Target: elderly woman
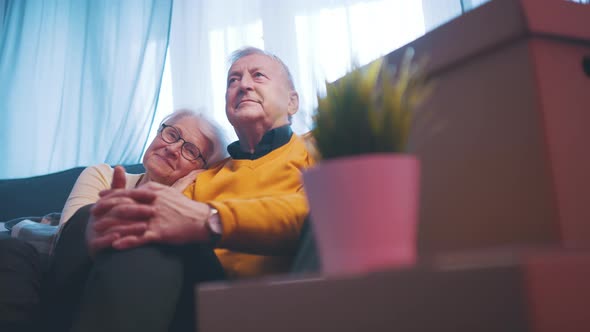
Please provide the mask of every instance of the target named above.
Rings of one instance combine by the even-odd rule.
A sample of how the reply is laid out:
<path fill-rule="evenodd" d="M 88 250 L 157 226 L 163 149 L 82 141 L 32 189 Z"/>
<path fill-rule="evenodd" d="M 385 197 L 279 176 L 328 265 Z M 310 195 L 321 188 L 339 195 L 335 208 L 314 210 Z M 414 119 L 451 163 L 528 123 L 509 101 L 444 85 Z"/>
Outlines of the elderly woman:
<path fill-rule="evenodd" d="M 185 187 L 193 181 L 197 173 L 221 160 L 225 155 L 225 145 L 219 128 L 199 114 L 189 110 L 178 110 L 165 118 L 160 125 L 157 137 L 152 141 L 143 158 L 143 163 L 146 173 L 142 174 L 125 174 L 126 182 L 126 188 L 132 188 L 151 181 L 174 187 L 182 191 Z M 83 206 L 94 203 L 99 199 L 99 192 L 110 188 L 114 172 L 113 168 L 105 164 L 89 167 L 82 172 L 65 204 L 60 221 L 61 225 L 71 218 L 74 213 Z"/>
<path fill-rule="evenodd" d="M 58 240 L 55 251 L 62 255 L 66 255 L 74 259 L 68 261 L 67 265 L 56 259 L 51 268 L 58 273 L 48 273 L 52 277 L 45 279 L 41 287 L 42 275 L 40 259 L 34 248 L 24 241 L 9 238 L 0 240 L 0 281 L 10 280 L 10 282 L 0 282 L 0 331 L 32 331 L 37 329 L 34 321 L 39 314 L 40 297 L 67 299 L 72 294 L 60 291 L 71 279 L 61 278 L 72 272 L 82 271 L 92 262 L 87 252 L 72 249 L 77 243 Z M 151 143 L 143 157 L 144 174 L 125 174 L 125 188 L 133 188 L 151 181 L 174 187 L 181 191 L 194 180 L 197 173 L 223 159 L 225 155 L 225 143 L 218 127 L 201 115 L 190 110 L 178 110 L 166 117 L 159 126 L 158 134 Z M 109 165 L 102 164 L 86 168 L 78 178 L 63 209 L 60 221 L 60 233 L 72 231 L 67 222 L 80 210 L 87 209 L 97 201 L 102 190 L 110 189 L 115 171 Z M 60 305 L 42 309 L 48 320 L 58 319 L 63 315 L 71 315 L 72 308 Z M 81 273 L 73 273 L 74 277 L 81 277 Z M 39 288 L 43 288 L 41 296 Z M 81 238 L 75 241 L 85 241 Z"/>

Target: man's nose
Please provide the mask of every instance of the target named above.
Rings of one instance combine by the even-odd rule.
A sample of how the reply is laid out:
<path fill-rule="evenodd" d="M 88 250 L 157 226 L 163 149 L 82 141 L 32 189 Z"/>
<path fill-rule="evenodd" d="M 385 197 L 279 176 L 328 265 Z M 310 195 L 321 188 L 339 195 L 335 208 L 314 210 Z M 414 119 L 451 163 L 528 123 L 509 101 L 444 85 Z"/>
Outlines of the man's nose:
<path fill-rule="evenodd" d="M 240 80 L 240 86 L 242 90 L 251 90 L 253 87 L 253 80 L 251 76 L 249 75 L 243 75 L 243 76 Z"/>

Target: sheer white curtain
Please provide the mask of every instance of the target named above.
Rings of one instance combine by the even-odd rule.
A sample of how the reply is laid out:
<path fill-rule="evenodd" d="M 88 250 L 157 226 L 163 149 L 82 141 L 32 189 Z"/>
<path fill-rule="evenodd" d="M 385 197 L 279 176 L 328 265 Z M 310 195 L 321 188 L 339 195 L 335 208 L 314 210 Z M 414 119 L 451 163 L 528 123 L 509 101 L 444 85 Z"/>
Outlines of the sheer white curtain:
<path fill-rule="evenodd" d="M 61 170 L 75 166 L 96 164 L 100 162 L 129 164 L 138 162 L 154 115 L 168 41 L 172 4 L 172 0 L 85 1 L 73 0 L 24 1 L 18 0 L 0 0 L 0 156 L 0 179 L 32 176 Z"/>
<path fill-rule="evenodd" d="M 232 128 L 225 118 L 224 97 L 228 55 L 234 50 L 247 45 L 255 46 L 277 54 L 291 69 L 300 98 L 300 109 L 294 118 L 293 129 L 300 134 L 309 130 L 317 93 L 322 91 L 325 80 L 332 81 L 343 75 L 355 61 L 362 65 L 403 45 L 422 35 L 428 30 L 461 13 L 461 4 L 459 0 L 376 0 L 369 1 L 353 0 L 254 0 L 250 1 L 232 0 L 175 0 L 173 9 L 168 60 L 170 66 L 165 70 L 157 121 L 174 108 L 187 107 L 199 109 L 210 114 L 225 127 L 230 138 L 236 138 Z"/>

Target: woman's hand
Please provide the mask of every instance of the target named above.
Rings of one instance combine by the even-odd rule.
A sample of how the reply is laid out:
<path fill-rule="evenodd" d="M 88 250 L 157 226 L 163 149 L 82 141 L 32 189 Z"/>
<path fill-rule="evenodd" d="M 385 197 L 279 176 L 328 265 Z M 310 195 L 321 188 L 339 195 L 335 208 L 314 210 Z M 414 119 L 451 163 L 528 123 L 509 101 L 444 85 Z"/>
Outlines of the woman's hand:
<path fill-rule="evenodd" d="M 194 201 L 186 197 L 176 189 L 153 182 L 148 182 L 136 190 L 146 190 L 154 194 L 156 198 L 148 205 L 153 209 L 154 213 L 147 223 L 147 228 L 144 232 L 140 232 L 116 239 L 111 245 L 116 249 L 126 249 L 139 246 L 150 243 L 183 244 L 193 242 L 205 242 L 209 240 L 210 234 L 206 226 L 206 222 L 210 213 L 210 207 L 204 203 Z"/>
<path fill-rule="evenodd" d="M 116 166 L 114 171 L 111 189 L 100 192 L 100 198 L 91 209 L 91 216 L 86 228 L 86 242 L 92 257 L 99 251 L 103 249 L 112 247 L 114 241 L 124 236 L 142 234 L 147 228 L 147 221 L 154 215 L 152 207 L 149 205 L 155 198 L 154 194 L 146 190 L 125 190 L 126 179 L 123 166 Z"/>
<path fill-rule="evenodd" d="M 182 192 L 191 184 L 196 181 L 196 176 L 200 173 L 206 170 L 204 169 L 198 169 L 192 171 L 185 176 L 177 180 L 171 187 L 172 188 Z"/>

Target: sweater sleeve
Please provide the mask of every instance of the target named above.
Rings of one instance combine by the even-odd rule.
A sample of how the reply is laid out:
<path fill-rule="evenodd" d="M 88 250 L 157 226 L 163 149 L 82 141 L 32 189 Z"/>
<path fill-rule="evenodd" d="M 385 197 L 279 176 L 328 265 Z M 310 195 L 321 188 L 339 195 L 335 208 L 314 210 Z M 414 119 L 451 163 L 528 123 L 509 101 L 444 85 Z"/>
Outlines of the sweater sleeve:
<path fill-rule="evenodd" d="M 86 205 L 94 203 L 99 199 L 99 191 L 110 188 L 113 174 L 113 170 L 108 164 L 99 164 L 99 165 L 87 167 L 82 172 L 75 183 L 62 211 L 60 221 L 60 225 L 68 221 L 75 212 L 80 208 Z"/>
<path fill-rule="evenodd" d="M 307 200 L 302 189 L 295 193 L 277 195 L 253 199 L 242 199 L 215 201 L 206 202 L 218 210 L 222 221 L 223 230 L 221 239 L 217 246 L 221 248 L 254 254 L 265 255 L 278 255 L 291 254 L 296 246 L 303 222 L 309 212 Z"/>

